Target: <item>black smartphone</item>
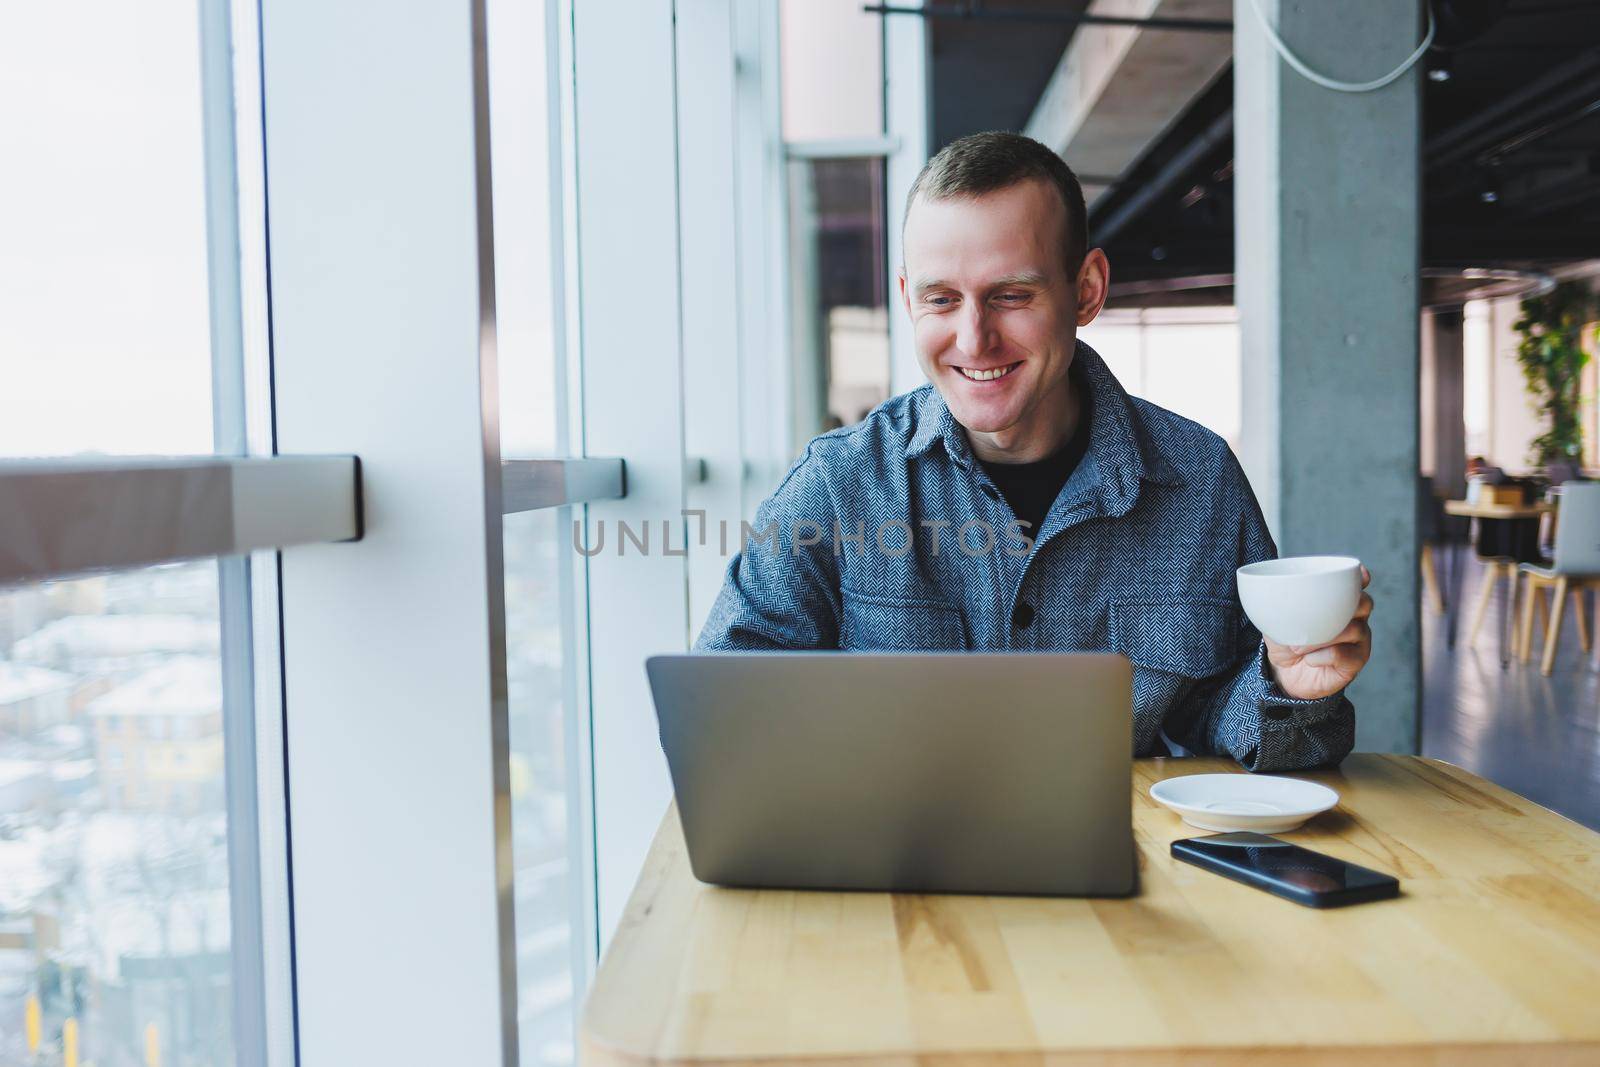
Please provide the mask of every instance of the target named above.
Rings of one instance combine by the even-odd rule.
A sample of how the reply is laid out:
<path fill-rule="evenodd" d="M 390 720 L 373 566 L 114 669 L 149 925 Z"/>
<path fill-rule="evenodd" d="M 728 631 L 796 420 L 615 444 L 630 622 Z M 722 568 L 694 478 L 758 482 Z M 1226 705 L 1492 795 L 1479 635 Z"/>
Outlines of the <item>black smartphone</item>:
<path fill-rule="evenodd" d="M 1394 877 L 1261 834 L 1245 831 L 1173 841 L 1171 856 L 1308 907 L 1327 908 L 1396 897 L 1400 885 Z"/>

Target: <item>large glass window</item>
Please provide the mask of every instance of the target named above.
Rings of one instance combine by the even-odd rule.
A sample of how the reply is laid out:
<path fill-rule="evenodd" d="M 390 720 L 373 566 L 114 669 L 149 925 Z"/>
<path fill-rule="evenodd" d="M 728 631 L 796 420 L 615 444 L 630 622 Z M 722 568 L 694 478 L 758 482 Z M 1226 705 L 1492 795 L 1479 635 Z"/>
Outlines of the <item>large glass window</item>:
<path fill-rule="evenodd" d="M 862 11 L 860 0 L 781 0 L 781 40 L 783 137 L 787 142 L 848 140 L 879 137 L 883 129 L 883 47 L 882 16 Z"/>
<path fill-rule="evenodd" d="M 1491 369 L 1490 302 L 1485 300 L 1468 301 L 1464 307 L 1463 340 L 1463 416 L 1466 434 L 1465 451 L 1468 456 L 1485 456 L 1489 451 L 1491 425 Z"/>
<path fill-rule="evenodd" d="M 212 451 L 212 388 L 199 35 L 194 2 L 119 3 L 114 0 L 83 0 L 69 4 L 7 4 L 0 7 L 0 140 L 6 159 L 0 221 L 0 457 L 84 453 L 204 453 Z"/>
<path fill-rule="evenodd" d="M 568 1064 L 574 1060 L 574 1015 L 583 960 L 594 950 L 583 942 L 584 879 L 580 813 L 571 801 L 579 792 L 573 627 L 579 610 L 571 537 L 572 507 L 508 514 L 503 522 L 508 704 L 520 1051 L 523 1066 Z M 546 4 L 489 0 L 491 148 L 494 199 L 497 339 L 502 453 L 508 460 L 567 454 L 559 338 L 558 267 L 560 132 L 552 117 L 555 40 L 549 39 Z"/>
<path fill-rule="evenodd" d="M 552 290 L 552 210 L 550 94 L 545 2 L 488 1 L 493 203 L 495 227 L 496 316 L 502 453 L 509 456 L 553 455 L 563 444 L 559 442 Z"/>
<path fill-rule="evenodd" d="M 790 236 L 796 450 L 818 432 L 856 422 L 889 396 L 889 349 L 883 158 L 872 156 L 842 159 L 796 159 L 789 162 Z"/>
<path fill-rule="evenodd" d="M 816 433 L 857 422 L 890 393 L 889 285 L 886 163 L 883 18 L 845 0 L 782 0 L 780 27 L 782 133 L 787 155 L 788 255 L 790 334 L 791 450 L 797 454 Z"/>
<path fill-rule="evenodd" d="M 574 1054 L 575 952 L 586 953 L 575 916 L 582 900 L 582 851 L 573 832 L 575 812 L 569 802 L 584 777 L 573 768 L 569 750 L 578 740 L 568 733 L 570 651 L 566 628 L 571 617 L 571 588 L 563 589 L 563 569 L 570 553 L 570 507 L 508 515 L 504 522 L 508 703 L 518 981 L 518 1022 L 523 1066 L 571 1064 Z"/>
<path fill-rule="evenodd" d="M 274 734 L 280 712 L 275 695 L 257 709 L 256 646 L 276 657 L 276 626 L 254 616 L 276 596 L 253 596 L 249 562 L 234 556 L 0 588 L 0 1063 L 66 1063 L 112 1067 L 222 1064 L 287 1049 L 284 1024 L 268 1035 L 265 953 L 271 940 L 279 1025 L 288 1019 L 286 856 L 262 845 L 264 821 L 282 842 L 282 765 L 257 767 L 256 711 Z M 222 0 L 131 5 L 88 0 L 70 5 L 8 5 L 0 10 L 0 140 L 8 151 L 0 207 L 0 459 L 93 454 L 171 456 L 270 449 L 270 436 L 247 431 L 271 424 L 264 370 L 247 375 L 244 354 L 265 350 L 263 318 L 245 313 L 241 283 L 262 291 L 265 263 L 257 241 L 241 262 L 238 197 L 259 226 L 261 175 L 236 171 L 229 4 Z M 42 530 L 70 539 L 84 509 L 109 528 L 169 522 L 112 475 L 88 498 L 36 518 Z M 239 116 L 259 117 L 260 97 L 246 80 Z M 260 152 L 241 131 L 243 158 Z M 232 531 L 205 531 L 222 547 Z"/>
<path fill-rule="evenodd" d="M 1082 340 L 1094 347 L 1127 391 L 1206 426 L 1224 438 L 1237 454 L 1239 448 L 1241 420 L 1241 355 L 1236 313 L 1232 307 L 1110 309 L 1078 333 Z"/>

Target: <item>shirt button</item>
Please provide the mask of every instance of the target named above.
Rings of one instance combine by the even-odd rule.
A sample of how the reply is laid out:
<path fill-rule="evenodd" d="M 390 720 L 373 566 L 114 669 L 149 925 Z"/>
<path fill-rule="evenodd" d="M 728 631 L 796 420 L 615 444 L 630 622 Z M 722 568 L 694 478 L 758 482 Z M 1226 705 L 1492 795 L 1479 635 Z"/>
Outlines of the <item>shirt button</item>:
<path fill-rule="evenodd" d="M 1019 629 L 1027 629 L 1035 618 L 1035 612 L 1031 605 L 1025 602 L 1019 602 L 1016 606 L 1013 613 L 1013 625 Z"/>

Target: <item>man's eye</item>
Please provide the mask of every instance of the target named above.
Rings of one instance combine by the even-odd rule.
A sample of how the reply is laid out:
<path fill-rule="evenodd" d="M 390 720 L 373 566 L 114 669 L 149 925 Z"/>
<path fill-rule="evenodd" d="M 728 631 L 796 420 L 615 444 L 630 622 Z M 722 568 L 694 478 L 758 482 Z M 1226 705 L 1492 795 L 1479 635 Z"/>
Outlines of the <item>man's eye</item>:
<path fill-rule="evenodd" d="M 1016 303 L 1024 301 L 1028 298 L 1028 294 L 1024 293 L 1006 293 L 1000 295 L 999 299 L 1003 301 Z"/>
<path fill-rule="evenodd" d="M 927 302 L 930 306 L 941 307 L 947 306 L 953 302 L 953 298 L 944 296 L 935 296 L 927 298 Z"/>

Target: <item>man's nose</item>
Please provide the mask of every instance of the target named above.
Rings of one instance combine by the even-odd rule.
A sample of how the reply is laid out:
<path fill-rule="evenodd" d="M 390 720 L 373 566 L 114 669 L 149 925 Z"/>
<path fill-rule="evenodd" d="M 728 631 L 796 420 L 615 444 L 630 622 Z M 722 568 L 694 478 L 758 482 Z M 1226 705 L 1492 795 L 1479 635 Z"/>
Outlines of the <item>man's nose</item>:
<path fill-rule="evenodd" d="M 957 347 L 967 356 L 981 356 L 993 347 L 996 339 L 987 307 L 980 302 L 969 302 L 959 310 L 956 340 Z"/>

